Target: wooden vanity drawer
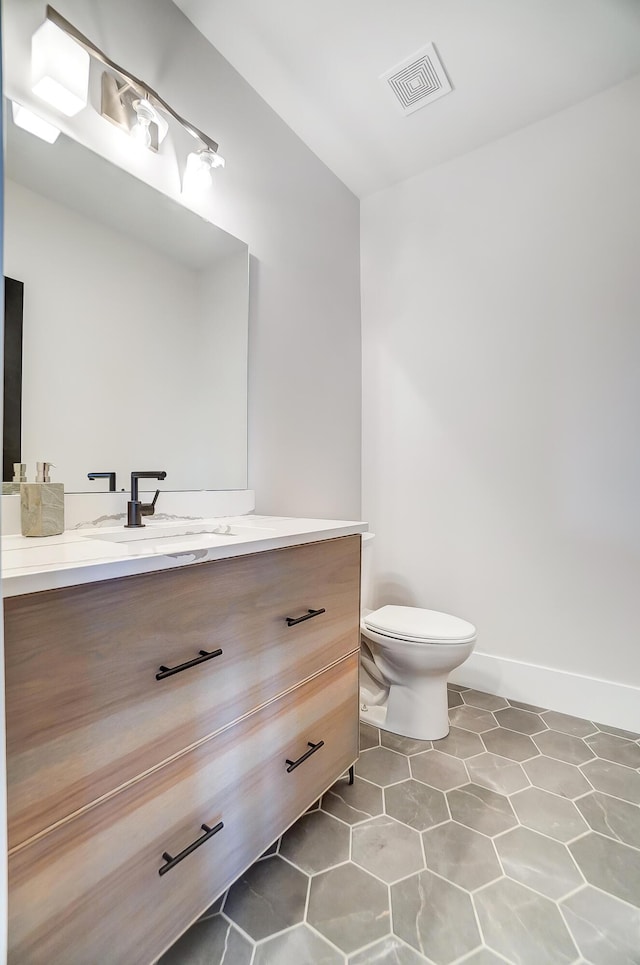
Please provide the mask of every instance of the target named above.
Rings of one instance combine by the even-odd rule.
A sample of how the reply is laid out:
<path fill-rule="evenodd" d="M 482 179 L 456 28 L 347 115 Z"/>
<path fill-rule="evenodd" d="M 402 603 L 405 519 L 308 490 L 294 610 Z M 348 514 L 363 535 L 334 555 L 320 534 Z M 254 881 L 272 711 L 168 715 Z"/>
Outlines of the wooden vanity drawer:
<path fill-rule="evenodd" d="M 15 965 L 149 965 L 226 887 L 356 759 L 358 720 L 358 656 L 354 654 L 227 730 L 10 855 L 9 886 L 9 962 Z M 225 827 L 160 877 L 164 852 L 174 856 L 203 835 L 202 823 L 212 828 L 220 821 Z M 311 742 L 325 744 L 288 774 L 286 762 L 302 757 Z"/>
<path fill-rule="evenodd" d="M 9 843 L 11 848 L 293 687 L 359 646 L 359 588 L 360 536 L 348 537 L 101 583 L 6 599 L 5 604 Z M 160 680 L 155 680 L 161 666 L 171 668 L 220 648 L 223 654 Z M 327 611 L 290 628 L 285 621 L 322 607 Z"/>

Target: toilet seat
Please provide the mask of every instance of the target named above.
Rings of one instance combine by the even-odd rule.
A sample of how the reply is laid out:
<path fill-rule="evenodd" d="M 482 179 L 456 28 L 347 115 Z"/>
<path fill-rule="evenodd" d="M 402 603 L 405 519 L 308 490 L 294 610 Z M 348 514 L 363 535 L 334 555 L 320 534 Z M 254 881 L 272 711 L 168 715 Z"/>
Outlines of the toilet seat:
<path fill-rule="evenodd" d="M 362 618 L 363 629 L 367 629 L 388 637 L 402 640 L 409 643 L 440 644 L 459 644 L 468 643 L 475 639 L 477 635 L 475 627 L 467 621 L 449 614 L 422 608 L 390 605 L 386 605 L 368 614 Z"/>

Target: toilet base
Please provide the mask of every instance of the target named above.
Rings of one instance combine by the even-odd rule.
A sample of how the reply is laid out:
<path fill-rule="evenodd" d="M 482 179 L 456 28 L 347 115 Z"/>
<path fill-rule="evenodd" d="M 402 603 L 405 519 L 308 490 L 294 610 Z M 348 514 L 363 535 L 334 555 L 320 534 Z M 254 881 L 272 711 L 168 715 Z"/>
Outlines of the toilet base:
<path fill-rule="evenodd" d="M 382 729 L 386 731 L 385 722 L 386 724 L 387 708 L 386 703 L 381 706 L 371 706 L 365 703 L 361 703 L 360 708 L 360 721 Z"/>
<path fill-rule="evenodd" d="M 367 703 L 368 692 L 361 687 L 360 696 L 360 720 L 389 732 L 412 739 L 425 740 L 440 740 L 448 735 L 450 726 L 448 712 L 447 673 L 423 678 L 419 686 L 410 688 L 397 685 L 390 686 L 388 695 L 384 701 L 375 705 Z"/>

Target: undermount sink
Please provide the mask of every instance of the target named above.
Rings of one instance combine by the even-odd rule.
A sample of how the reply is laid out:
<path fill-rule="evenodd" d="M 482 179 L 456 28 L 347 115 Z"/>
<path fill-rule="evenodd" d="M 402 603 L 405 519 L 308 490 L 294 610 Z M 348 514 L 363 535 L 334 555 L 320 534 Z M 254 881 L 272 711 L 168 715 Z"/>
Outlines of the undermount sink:
<path fill-rule="evenodd" d="M 85 538 L 120 544 L 143 544 L 160 548 L 169 548 L 173 542 L 188 540 L 190 544 L 199 546 L 216 544 L 236 539 L 254 539 L 267 538 L 277 532 L 272 528 L 231 524 L 202 525 L 195 522 L 191 524 L 186 523 L 180 526 L 164 526 L 148 524 L 140 528 L 123 529 L 117 532 L 104 533 L 94 532 L 87 534 Z"/>

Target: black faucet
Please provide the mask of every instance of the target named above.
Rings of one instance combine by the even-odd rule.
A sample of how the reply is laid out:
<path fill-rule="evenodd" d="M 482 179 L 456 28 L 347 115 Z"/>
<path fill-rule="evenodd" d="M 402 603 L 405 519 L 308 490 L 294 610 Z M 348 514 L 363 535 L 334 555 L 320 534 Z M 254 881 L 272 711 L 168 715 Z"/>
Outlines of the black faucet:
<path fill-rule="evenodd" d="M 116 472 L 111 471 L 109 472 L 90 472 L 87 474 L 89 480 L 94 480 L 100 478 L 104 478 L 109 480 L 109 492 L 116 492 Z"/>
<path fill-rule="evenodd" d="M 156 490 L 152 503 L 143 503 L 139 500 L 138 483 L 138 479 L 145 478 L 163 480 L 166 478 L 166 471 L 135 471 L 131 473 L 131 499 L 127 504 L 127 519 L 126 528 L 139 528 L 145 525 L 140 518 L 143 516 L 149 516 L 154 514 L 155 505 L 160 491 Z"/>

